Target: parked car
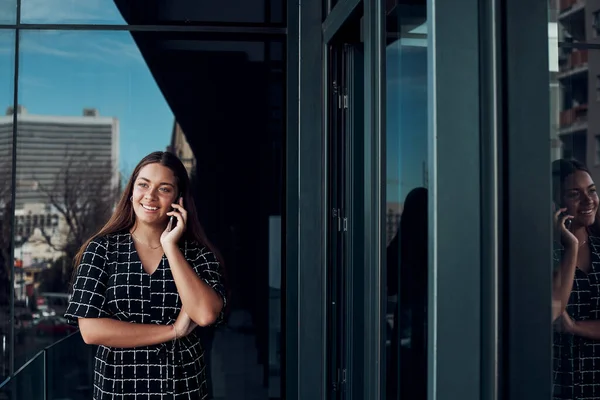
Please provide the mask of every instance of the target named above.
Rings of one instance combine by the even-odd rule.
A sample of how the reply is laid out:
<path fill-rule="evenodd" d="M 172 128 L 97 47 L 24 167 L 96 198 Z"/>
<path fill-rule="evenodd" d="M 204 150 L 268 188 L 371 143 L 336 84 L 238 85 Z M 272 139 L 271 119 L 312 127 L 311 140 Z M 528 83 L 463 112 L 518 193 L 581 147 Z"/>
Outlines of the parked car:
<path fill-rule="evenodd" d="M 37 334 L 43 336 L 47 335 L 50 336 L 65 336 L 76 331 L 77 331 L 77 327 L 70 325 L 64 317 L 53 316 L 55 317 L 42 318 L 36 323 L 35 328 Z"/>

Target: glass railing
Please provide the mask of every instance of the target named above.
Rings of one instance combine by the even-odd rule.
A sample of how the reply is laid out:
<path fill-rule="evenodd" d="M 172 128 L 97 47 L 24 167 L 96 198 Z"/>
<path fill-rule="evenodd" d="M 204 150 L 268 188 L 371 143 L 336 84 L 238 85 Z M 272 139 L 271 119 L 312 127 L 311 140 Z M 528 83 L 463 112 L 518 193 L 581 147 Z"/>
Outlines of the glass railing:
<path fill-rule="evenodd" d="M 91 399 L 93 387 L 93 364 L 95 348 L 84 343 L 79 332 L 77 331 L 52 344 L 39 352 L 15 372 L 13 376 L 0 384 L 0 400 L 57 400 L 61 399 L 78 400 Z"/>

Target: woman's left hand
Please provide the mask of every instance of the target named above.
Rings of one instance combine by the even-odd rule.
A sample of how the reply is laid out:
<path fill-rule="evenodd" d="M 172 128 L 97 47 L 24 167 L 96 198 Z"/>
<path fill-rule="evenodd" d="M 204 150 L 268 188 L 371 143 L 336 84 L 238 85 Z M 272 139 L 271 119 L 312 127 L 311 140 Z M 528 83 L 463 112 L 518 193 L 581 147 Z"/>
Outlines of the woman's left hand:
<path fill-rule="evenodd" d="M 179 203 L 177 204 L 171 204 L 174 210 L 166 214 L 170 217 L 172 216 L 176 219 L 176 223 L 174 227 L 170 226 L 172 225 L 170 222 L 162 234 L 160 240 L 162 246 L 164 247 L 170 245 L 177 245 L 184 232 L 185 232 L 188 214 L 187 213 L 183 206 L 183 199 L 182 197 L 178 199 Z"/>

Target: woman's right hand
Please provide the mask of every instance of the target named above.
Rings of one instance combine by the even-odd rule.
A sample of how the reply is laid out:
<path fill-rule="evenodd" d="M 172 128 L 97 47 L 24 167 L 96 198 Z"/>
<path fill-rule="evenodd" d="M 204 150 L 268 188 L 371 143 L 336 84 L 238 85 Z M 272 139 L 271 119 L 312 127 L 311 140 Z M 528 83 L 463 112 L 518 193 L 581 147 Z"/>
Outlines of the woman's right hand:
<path fill-rule="evenodd" d="M 185 311 L 183 307 L 182 307 L 176 321 L 173 325 L 175 330 L 176 336 L 177 339 L 188 336 L 197 326 L 197 325 L 189 316 Z"/>
<path fill-rule="evenodd" d="M 555 211 L 554 218 L 554 227 L 556 232 L 560 235 L 561 243 L 566 247 L 578 246 L 579 242 L 575 235 L 566 227 L 566 220 L 572 220 L 573 216 L 566 214 L 566 208 L 562 208 Z"/>

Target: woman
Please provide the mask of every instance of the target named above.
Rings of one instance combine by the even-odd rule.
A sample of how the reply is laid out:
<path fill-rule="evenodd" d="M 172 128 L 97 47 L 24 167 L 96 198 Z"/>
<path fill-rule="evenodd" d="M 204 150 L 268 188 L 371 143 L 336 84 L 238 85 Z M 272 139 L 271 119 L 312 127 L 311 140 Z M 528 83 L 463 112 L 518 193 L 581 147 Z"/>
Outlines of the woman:
<path fill-rule="evenodd" d="M 226 299 L 221 264 L 199 224 L 190 190 L 190 182 L 184 166 L 176 156 L 167 152 L 154 152 L 147 156 L 137 165 L 113 215 L 105 226 L 81 248 L 75 259 L 76 269 L 72 295 L 65 317 L 73 323 L 78 323 L 84 342 L 99 346 L 95 360 L 94 399 L 202 399 L 207 397 L 204 356 L 195 327 L 214 325 L 222 319 Z"/>
<path fill-rule="evenodd" d="M 583 164 L 573 160 L 558 160 L 553 163 L 553 184 L 555 207 L 556 249 L 554 255 L 556 267 L 554 271 L 553 290 L 553 319 L 557 322 L 554 337 L 553 353 L 554 359 L 554 391 L 553 395 L 555 399 L 600 399 L 600 381 L 596 374 L 600 360 L 600 228 L 597 215 L 599 200 L 595 185 L 589 172 Z"/>

